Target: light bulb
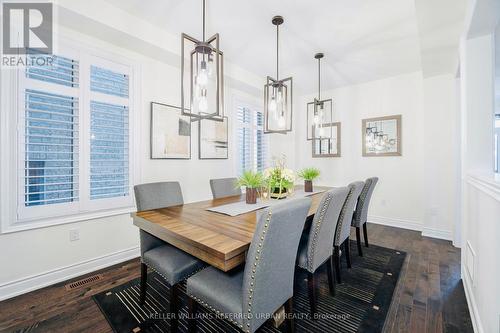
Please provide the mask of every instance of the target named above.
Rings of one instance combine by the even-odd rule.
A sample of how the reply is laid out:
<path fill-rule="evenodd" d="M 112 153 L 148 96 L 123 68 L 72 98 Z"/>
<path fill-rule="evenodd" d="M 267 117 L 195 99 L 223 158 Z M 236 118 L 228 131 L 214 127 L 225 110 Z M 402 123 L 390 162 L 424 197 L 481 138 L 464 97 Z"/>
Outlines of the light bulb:
<path fill-rule="evenodd" d="M 318 114 L 316 113 L 314 116 L 314 117 L 313 121 L 316 126 L 319 125 L 319 119 L 320 119 Z"/>
<path fill-rule="evenodd" d="M 201 68 L 197 76 L 196 83 L 200 86 L 206 86 L 208 82 L 208 78 L 207 63 L 204 61 L 202 61 L 201 64 Z"/>
<path fill-rule="evenodd" d="M 208 107 L 208 104 L 206 96 L 202 96 L 199 100 L 198 106 L 199 110 L 200 111 L 204 112 L 207 111 Z"/>
<path fill-rule="evenodd" d="M 282 94 L 281 90 L 278 90 L 277 95 L 277 102 L 280 103 L 282 102 Z"/>
<path fill-rule="evenodd" d="M 272 97 L 268 105 L 269 111 L 273 111 L 272 112 L 276 111 L 277 107 L 276 99 L 273 97 Z"/>
<path fill-rule="evenodd" d="M 281 128 L 285 128 L 286 123 L 284 115 L 281 115 L 278 120 L 278 127 Z"/>

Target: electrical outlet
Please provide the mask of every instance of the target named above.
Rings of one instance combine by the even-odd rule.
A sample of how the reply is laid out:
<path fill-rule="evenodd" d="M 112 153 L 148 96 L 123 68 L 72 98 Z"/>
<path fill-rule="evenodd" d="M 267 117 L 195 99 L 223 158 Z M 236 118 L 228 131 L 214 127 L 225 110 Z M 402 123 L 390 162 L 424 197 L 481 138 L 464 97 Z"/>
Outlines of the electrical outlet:
<path fill-rule="evenodd" d="M 77 229 L 73 229 L 69 231 L 69 239 L 71 242 L 76 241 L 80 239 L 79 230 Z"/>

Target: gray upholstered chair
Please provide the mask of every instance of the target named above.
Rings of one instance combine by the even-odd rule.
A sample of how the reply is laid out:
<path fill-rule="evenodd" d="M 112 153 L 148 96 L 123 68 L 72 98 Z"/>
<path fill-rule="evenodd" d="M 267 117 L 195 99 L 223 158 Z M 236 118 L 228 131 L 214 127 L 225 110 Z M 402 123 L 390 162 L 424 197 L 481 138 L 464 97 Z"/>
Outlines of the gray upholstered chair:
<path fill-rule="evenodd" d="M 194 275 L 187 280 L 187 293 L 191 298 L 189 302 L 189 310 L 190 318 L 195 318 L 198 302 L 218 314 L 225 315 L 244 332 L 255 332 L 266 320 L 266 313 L 270 316 L 284 304 L 287 313 L 292 314 L 292 305 L 295 263 L 298 246 L 311 202 L 311 198 L 300 198 L 281 203 L 258 212 L 258 221 L 252 241 L 247 253 L 245 266 L 225 273 L 213 267 L 208 268 Z M 287 319 L 288 330 L 293 330 L 293 319 L 291 315 Z M 196 329 L 196 321 L 191 319 L 189 327 L 191 332 Z"/>
<path fill-rule="evenodd" d="M 324 194 L 315 214 L 309 231 L 303 233 L 300 241 L 297 258 L 297 265 L 308 272 L 308 287 L 311 316 L 313 319 L 316 312 L 316 298 L 315 275 L 316 270 L 322 265 L 326 263 L 328 272 L 328 279 L 331 295 L 335 295 L 335 285 L 333 273 L 332 245 L 334 240 L 335 232 L 335 228 L 342 208 L 350 190 L 346 187 L 331 189 Z"/>
<path fill-rule="evenodd" d="M 155 271 L 165 279 L 171 287 L 170 304 L 170 312 L 176 315 L 172 317 L 171 326 L 171 331 L 175 331 L 177 327 L 178 300 L 177 299 L 179 294 L 178 283 L 184 280 L 188 277 L 206 266 L 203 262 L 199 260 L 156 237 L 140 229 L 141 265 L 141 290 L 140 301 L 143 305 L 146 300 L 147 278 L 147 269 L 148 267 Z M 160 182 L 156 183 L 143 184 L 134 186 L 136 203 L 138 211 L 150 210 L 183 204 L 183 199 L 181 189 L 178 182 Z"/>
<path fill-rule="evenodd" d="M 340 213 L 336 227 L 334 243 L 334 251 L 333 255 L 337 280 L 338 283 L 341 283 L 341 268 L 340 264 L 341 252 L 340 248 L 343 244 L 345 250 L 347 266 L 351 268 L 350 246 L 349 241 L 351 223 L 356 203 L 365 183 L 361 181 L 351 182 L 348 186 L 349 192 L 345 202 Z"/>
<path fill-rule="evenodd" d="M 214 199 L 231 196 L 238 195 L 242 194 L 241 188 L 237 187 L 237 178 L 223 178 L 219 179 L 210 179 L 210 185 L 212 193 Z"/>
<path fill-rule="evenodd" d="M 356 209 L 354 213 L 351 225 L 356 228 L 356 235 L 358 251 L 359 256 L 363 256 L 362 251 L 360 232 L 360 228 L 363 228 L 365 246 L 368 247 L 368 241 L 367 228 L 366 224 L 367 220 L 368 210 L 372 194 L 376 185 L 378 181 L 378 177 L 373 177 L 366 179 L 365 184 L 357 202 Z"/>

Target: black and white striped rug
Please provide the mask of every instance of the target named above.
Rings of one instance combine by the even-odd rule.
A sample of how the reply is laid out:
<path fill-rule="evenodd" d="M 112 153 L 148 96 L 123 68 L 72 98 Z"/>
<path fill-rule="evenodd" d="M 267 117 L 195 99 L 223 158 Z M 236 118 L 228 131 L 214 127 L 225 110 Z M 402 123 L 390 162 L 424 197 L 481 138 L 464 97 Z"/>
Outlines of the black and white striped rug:
<path fill-rule="evenodd" d="M 351 242 L 352 268 L 347 270 L 344 260 L 342 268 L 342 284 L 337 284 L 335 298 L 329 295 L 327 275 L 325 267 L 320 268 L 317 278 L 318 292 L 318 318 L 314 319 L 310 318 L 306 276 L 300 269 L 296 271 L 294 302 L 295 326 L 297 332 L 378 332 L 382 331 L 406 254 L 404 252 L 372 245 L 368 248 L 363 248 L 364 257 L 358 257 L 355 242 Z M 139 306 L 139 278 L 93 297 L 115 332 L 169 332 L 169 286 L 157 273 L 148 273 L 148 293 L 145 306 Z M 198 332 L 240 332 L 238 328 L 206 311 L 206 318 L 198 320 Z M 187 333 L 187 309 L 185 293 L 180 313 L 179 330 Z M 275 328 L 269 320 L 258 332 L 281 332 L 285 327 Z M 200 312 L 205 310 L 200 306 Z"/>

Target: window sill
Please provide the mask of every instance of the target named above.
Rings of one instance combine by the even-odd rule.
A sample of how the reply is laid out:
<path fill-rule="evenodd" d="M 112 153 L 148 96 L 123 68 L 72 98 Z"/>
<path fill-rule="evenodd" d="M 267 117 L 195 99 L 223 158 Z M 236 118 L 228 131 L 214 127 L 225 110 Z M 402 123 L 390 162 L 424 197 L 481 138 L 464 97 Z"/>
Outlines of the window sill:
<path fill-rule="evenodd" d="M 132 213 L 136 211 L 136 207 L 124 207 L 122 208 L 83 213 L 75 215 L 48 218 L 44 218 L 36 221 L 19 221 L 9 224 L 3 226 L 0 234 L 4 234 L 30 230 L 35 229 L 55 226 L 89 220 L 102 218 Z"/>

